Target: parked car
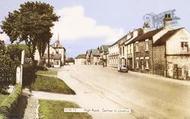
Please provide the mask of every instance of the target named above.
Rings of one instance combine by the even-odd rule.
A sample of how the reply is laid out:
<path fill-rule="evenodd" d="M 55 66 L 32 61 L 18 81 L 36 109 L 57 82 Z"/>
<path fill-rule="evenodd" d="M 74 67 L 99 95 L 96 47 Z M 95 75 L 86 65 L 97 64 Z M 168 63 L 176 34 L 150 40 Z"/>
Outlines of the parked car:
<path fill-rule="evenodd" d="M 122 56 L 119 60 L 118 65 L 118 72 L 124 72 L 128 73 L 128 68 L 126 59 L 123 57 Z"/>
<path fill-rule="evenodd" d="M 66 64 L 75 64 L 75 62 L 74 58 L 70 57 L 66 59 Z"/>

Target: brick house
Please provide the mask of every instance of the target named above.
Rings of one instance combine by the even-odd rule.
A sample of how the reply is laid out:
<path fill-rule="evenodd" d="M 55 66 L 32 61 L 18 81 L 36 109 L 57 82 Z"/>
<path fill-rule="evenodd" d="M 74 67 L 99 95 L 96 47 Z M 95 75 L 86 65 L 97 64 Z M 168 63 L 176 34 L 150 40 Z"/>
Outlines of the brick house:
<path fill-rule="evenodd" d="M 153 36 L 158 33 L 163 29 L 161 28 L 162 29 L 158 29 L 147 32 L 141 35 L 140 35 L 131 41 L 127 43 L 129 44 L 127 45 L 133 44 L 133 51 L 134 55 L 133 53 L 134 61 L 134 66 L 130 66 L 128 67 L 132 67 L 134 68 L 133 70 L 142 72 L 147 73 L 153 73 Z M 130 65 L 130 63 L 128 64 Z"/>

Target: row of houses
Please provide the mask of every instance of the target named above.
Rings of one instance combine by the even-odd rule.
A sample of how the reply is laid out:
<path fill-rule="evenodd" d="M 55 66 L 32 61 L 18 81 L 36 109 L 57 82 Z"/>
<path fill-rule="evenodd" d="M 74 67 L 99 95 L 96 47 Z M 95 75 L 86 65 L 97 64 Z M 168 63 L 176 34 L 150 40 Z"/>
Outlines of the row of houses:
<path fill-rule="evenodd" d="M 93 49 L 87 50 L 85 54 L 79 54 L 75 59 L 75 64 L 81 64 L 92 65 L 90 64 L 96 65 L 100 65 L 107 66 L 107 61 L 108 51 L 109 45 L 103 45 L 95 49 Z"/>
<path fill-rule="evenodd" d="M 95 49 L 88 50 L 85 55 L 86 56 L 86 60 L 85 64 L 96 64 L 94 65 L 102 64 L 102 62 L 108 66 L 117 68 L 120 63 L 121 58 L 126 60 L 127 64 L 129 70 L 138 72 L 155 74 L 169 77 L 179 79 L 190 79 L 190 51 L 189 47 L 190 43 L 190 33 L 183 27 L 173 25 L 173 20 L 172 15 L 168 14 L 164 14 L 163 22 L 163 26 L 158 28 L 151 28 L 146 24 L 141 28 L 136 29 L 131 31 L 121 38 L 114 43 L 106 46 L 106 50 L 101 50 L 101 48 L 102 46 Z M 101 55 L 101 51 L 103 52 Z"/>

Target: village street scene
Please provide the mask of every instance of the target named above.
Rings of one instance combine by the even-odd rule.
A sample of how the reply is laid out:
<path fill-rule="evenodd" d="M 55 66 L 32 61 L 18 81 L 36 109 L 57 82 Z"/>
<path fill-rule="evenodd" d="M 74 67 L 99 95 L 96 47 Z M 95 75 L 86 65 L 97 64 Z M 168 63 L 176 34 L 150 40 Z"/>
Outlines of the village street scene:
<path fill-rule="evenodd" d="M 153 1 L 149 0 L 125 0 L 111 1 L 91 0 L 87 1 L 79 0 L 57 0 L 53 1 L 49 0 L 17 0 L 13 1 L 0 1 L 1 8 L 0 15 L 0 119 L 190 119 L 190 30 L 188 5 L 186 1 L 158 0 Z"/>

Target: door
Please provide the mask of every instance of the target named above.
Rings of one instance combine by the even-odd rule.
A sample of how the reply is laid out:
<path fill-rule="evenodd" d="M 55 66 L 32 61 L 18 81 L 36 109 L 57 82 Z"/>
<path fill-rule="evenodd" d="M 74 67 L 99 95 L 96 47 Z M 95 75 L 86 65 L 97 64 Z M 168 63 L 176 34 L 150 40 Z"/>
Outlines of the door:
<path fill-rule="evenodd" d="M 129 58 L 128 61 L 128 66 L 131 71 L 132 68 L 132 58 Z"/>

